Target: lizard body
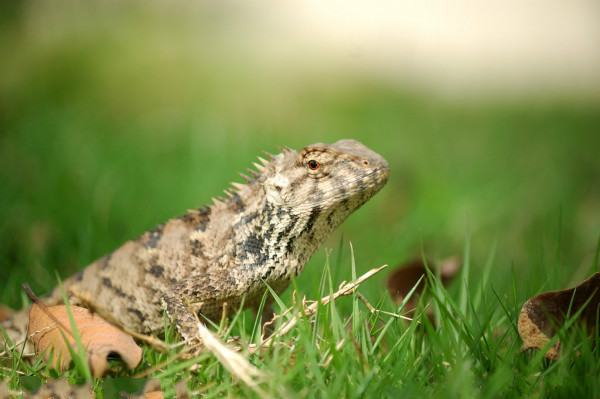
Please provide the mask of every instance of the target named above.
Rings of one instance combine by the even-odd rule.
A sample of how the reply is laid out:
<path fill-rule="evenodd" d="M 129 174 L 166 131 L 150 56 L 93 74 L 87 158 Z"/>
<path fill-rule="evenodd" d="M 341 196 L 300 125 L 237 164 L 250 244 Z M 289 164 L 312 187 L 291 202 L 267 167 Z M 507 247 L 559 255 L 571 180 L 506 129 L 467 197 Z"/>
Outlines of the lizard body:
<path fill-rule="evenodd" d="M 123 326 L 140 333 L 157 333 L 163 330 L 163 315 L 165 310 L 185 340 L 195 337 L 196 314 L 215 319 L 220 316 L 224 304 L 235 309 L 244 300 L 244 306 L 255 306 L 260 300 L 268 284 L 278 292 L 284 291 L 291 279 L 296 276 L 327 236 L 352 213 L 382 188 L 388 178 L 388 165 L 383 157 L 355 140 L 342 140 L 332 144 L 312 144 L 299 151 L 287 149 L 267 160 L 262 159 L 245 184 L 234 183 L 224 199 L 215 199 L 212 205 L 189 211 L 181 217 L 174 218 L 145 233 L 136 240 L 129 241 L 111 253 L 94 262 L 64 283 L 67 292 L 83 294 Z M 9 332 L 23 330 L 16 318 L 4 323 Z M 61 303 L 61 291 L 57 289 L 45 302 L 49 304 Z"/>

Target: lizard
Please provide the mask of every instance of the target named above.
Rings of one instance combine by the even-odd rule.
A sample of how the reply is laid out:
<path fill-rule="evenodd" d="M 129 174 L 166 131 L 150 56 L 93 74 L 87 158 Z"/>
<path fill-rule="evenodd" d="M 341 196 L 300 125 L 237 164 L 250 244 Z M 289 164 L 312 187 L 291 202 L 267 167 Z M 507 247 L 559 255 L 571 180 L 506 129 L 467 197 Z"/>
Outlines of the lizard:
<path fill-rule="evenodd" d="M 246 183 L 232 183 L 225 196 L 214 198 L 211 205 L 187 211 L 184 215 L 169 220 L 144 233 L 137 239 L 128 241 L 112 252 L 102 257 L 62 283 L 44 302 L 48 305 L 63 303 L 63 293 L 81 293 L 94 300 L 94 304 L 108 313 L 123 327 L 142 334 L 162 334 L 165 311 L 184 341 L 193 340 L 197 335 L 197 322 L 200 316 L 215 320 L 219 318 L 223 307 L 257 307 L 268 285 L 279 294 L 283 291 L 334 229 L 382 188 L 388 180 L 389 166 L 384 158 L 358 141 L 345 139 L 331 144 L 315 143 L 297 151 L 286 147 L 278 154 L 259 159 L 247 175 L 241 174 Z M 27 311 L 23 310 L 1 324 L 12 338 L 24 338 L 26 333 Z M 71 294 L 69 302 L 77 304 L 77 297 Z"/>

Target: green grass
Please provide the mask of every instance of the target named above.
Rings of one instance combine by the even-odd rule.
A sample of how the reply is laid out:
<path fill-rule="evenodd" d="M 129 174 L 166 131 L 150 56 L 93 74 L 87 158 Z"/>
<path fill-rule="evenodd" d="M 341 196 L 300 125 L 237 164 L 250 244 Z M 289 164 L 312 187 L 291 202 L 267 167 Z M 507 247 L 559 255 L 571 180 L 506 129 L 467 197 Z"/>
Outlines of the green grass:
<path fill-rule="evenodd" d="M 559 361 L 547 362 L 540 353 L 520 351 L 521 342 L 516 331 L 516 320 L 520 306 L 516 298 L 502 299 L 490 283 L 472 282 L 467 272 L 463 274 L 460 285 L 454 294 L 450 293 L 432 276 L 428 279 L 428 290 L 421 303 L 433 307 L 439 324 L 435 327 L 423 311 L 418 311 L 412 322 L 403 321 L 386 314 L 372 314 L 355 295 L 321 306 L 315 317 L 303 317 L 291 332 L 278 339 L 271 349 L 247 357 L 269 377 L 260 387 L 268 397 L 417 397 L 429 396 L 445 398 L 466 397 L 496 398 L 505 397 L 594 397 L 599 388 L 598 335 L 594 340 L 575 329 L 561 335 L 563 347 Z M 136 380 L 135 375 L 157 365 L 162 365 L 150 375 L 159 380 L 166 395 L 174 394 L 174 385 L 184 380 L 189 390 L 209 397 L 236 396 L 255 397 L 255 392 L 230 376 L 213 356 L 205 352 L 189 360 L 177 360 L 177 350 L 162 354 L 146 347 L 142 364 L 135 370 L 128 372 L 115 363 L 113 377 L 94 380 L 93 385 L 99 397 L 110 397 L 117 389 L 135 392 L 148 379 Z M 32 365 L 20 362 L 2 370 L 14 390 L 41 384 L 41 380 L 58 377 L 57 373 L 37 361 Z M 237 312 L 231 324 L 217 327 L 223 338 L 234 337 L 242 346 L 259 342 L 258 324 L 248 312 Z M 317 289 L 320 296 L 327 296 L 334 292 L 331 269 L 348 266 L 326 262 Z M 84 367 L 78 367 L 64 373 L 63 377 L 75 384 L 89 379 Z M 391 313 L 402 313 L 403 305 L 395 307 L 383 296 L 376 307 Z M 177 342 L 172 327 L 167 324 L 166 342 Z M 280 313 L 290 305 L 276 297 L 275 304 L 281 304 Z M 471 292 L 482 292 L 480 296 L 472 296 Z M 303 291 L 295 284 L 294 290 Z"/>
<path fill-rule="evenodd" d="M 0 27 L 0 45 L 7 56 L 0 68 L 0 302 L 19 308 L 22 303 L 21 283 L 28 283 L 38 296 L 48 292 L 56 283 L 56 272 L 63 278 L 165 219 L 206 203 L 220 192 L 264 150 L 275 152 L 279 145 L 298 146 L 355 137 L 383 155 L 391 164 L 391 178 L 384 190 L 355 214 L 322 247 L 280 301 L 292 307 L 292 291 L 313 300 L 327 294 L 356 275 L 383 264 L 394 265 L 423 254 L 434 260 L 460 254 L 465 262 L 464 275 L 445 289 L 433 282 L 428 298 L 440 324 L 433 326 L 423 316 L 408 324 L 386 315 L 372 315 L 356 297 L 344 298 L 322 309 L 315 318 L 304 319 L 272 350 L 248 358 L 271 377 L 262 388 L 272 394 L 294 397 L 537 397 L 599 397 L 598 345 L 572 331 L 561 338 L 564 356 L 551 364 L 534 353 L 522 353 L 515 327 L 519 309 L 527 298 L 542 291 L 571 286 L 599 269 L 600 217 L 599 104 L 573 104 L 556 97 L 475 103 L 434 99 L 366 77 L 301 75 L 271 76 L 238 54 L 216 54 L 214 47 L 191 46 L 186 39 L 193 24 L 186 20 L 154 30 L 163 17 L 100 13 L 83 26 L 72 25 L 67 14 L 41 18 L 18 9 Z M 152 374 L 171 394 L 176 381 L 187 381 L 190 388 L 208 397 L 255 396 L 254 392 L 232 378 L 210 354 L 193 359 L 172 361 Z M 26 362 L 16 353 L 1 360 L 0 378 L 17 391 L 59 375 L 39 361 Z M 113 376 L 93 381 L 96 391 L 110 398 L 116 387 L 132 385 L 130 377 L 176 356 L 145 348 L 143 364 L 129 373 L 116 362 Z M 384 270 L 358 289 L 371 303 L 388 312 L 401 312 L 386 295 Z M 229 334 L 247 343 L 255 341 L 257 324 L 252 312 L 241 312 L 230 327 Z M 75 384 L 86 381 L 81 366 L 61 374 Z M 159 57 L 161 39 L 169 43 L 170 54 Z M 169 326 L 166 341 L 176 340 Z"/>

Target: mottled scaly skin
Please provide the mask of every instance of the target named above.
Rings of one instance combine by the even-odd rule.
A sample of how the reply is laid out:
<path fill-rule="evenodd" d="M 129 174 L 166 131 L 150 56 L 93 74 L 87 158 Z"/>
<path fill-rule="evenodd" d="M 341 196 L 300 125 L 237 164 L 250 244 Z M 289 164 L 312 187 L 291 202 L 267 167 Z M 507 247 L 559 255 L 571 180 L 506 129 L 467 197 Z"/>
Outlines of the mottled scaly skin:
<path fill-rule="evenodd" d="M 291 278 L 297 275 L 327 236 L 351 214 L 384 186 L 388 177 L 388 163 L 379 155 L 355 140 L 343 140 L 332 144 L 312 144 L 299 151 L 288 149 L 257 164 L 246 184 L 233 184 L 225 199 L 216 199 L 212 205 L 189 211 L 183 216 L 169 220 L 93 263 L 64 283 L 68 292 L 92 299 L 95 306 L 110 314 L 125 327 L 141 333 L 156 333 L 162 330 L 165 310 L 186 340 L 195 337 L 197 313 L 214 320 L 220 316 L 224 303 L 234 310 L 243 300 L 246 306 L 255 306 L 265 292 L 265 282 L 280 292 L 286 288 Z M 17 317 L 4 325 L 10 330 L 22 331 L 24 327 Z M 61 297 L 57 290 L 46 302 L 58 303 Z"/>

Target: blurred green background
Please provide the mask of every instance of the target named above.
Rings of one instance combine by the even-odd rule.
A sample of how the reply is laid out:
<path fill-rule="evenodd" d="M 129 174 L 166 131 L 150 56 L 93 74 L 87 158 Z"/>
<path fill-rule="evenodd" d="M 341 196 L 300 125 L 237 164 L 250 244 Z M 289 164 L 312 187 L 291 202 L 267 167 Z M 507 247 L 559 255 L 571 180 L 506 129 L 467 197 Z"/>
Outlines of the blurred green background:
<path fill-rule="evenodd" d="M 600 101 L 587 95 L 519 91 L 516 95 L 481 94 L 463 97 L 459 86 L 449 97 L 410 83 L 413 78 L 397 81 L 368 68 L 343 68 L 343 62 L 322 60 L 280 37 L 277 42 L 286 50 L 267 53 L 254 26 L 230 3 L 212 7 L 156 3 L 151 6 L 73 2 L 58 11 L 50 2 L 21 2 L 2 6 L 0 49 L 0 302 L 21 306 L 21 283 L 29 283 L 37 293 L 47 292 L 56 282 L 56 273 L 64 277 L 165 219 L 206 203 L 235 180 L 262 150 L 276 152 L 281 144 L 298 149 L 306 144 L 356 138 L 389 159 L 392 176 L 386 188 L 352 217 L 322 247 L 342 256 L 335 269 L 335 282 L 350 278 L 348 240 L 353 243 L 359 272 L 386 263 L 393 265 L 423 253 L 434 259 L 461 253 L 468 245 L 474 274 L 493 256 L 492 280 L 500 292 L 515 280 L 520 296 L 574 282 L 591 271 L 600 233 Z M 297 283 L 309 294 L 316 294 L 327 251 L 322 249 L 311 261 Z M 383 296 L 384 275 L 366 284 L 364 292 L 375 300 Z"/>

